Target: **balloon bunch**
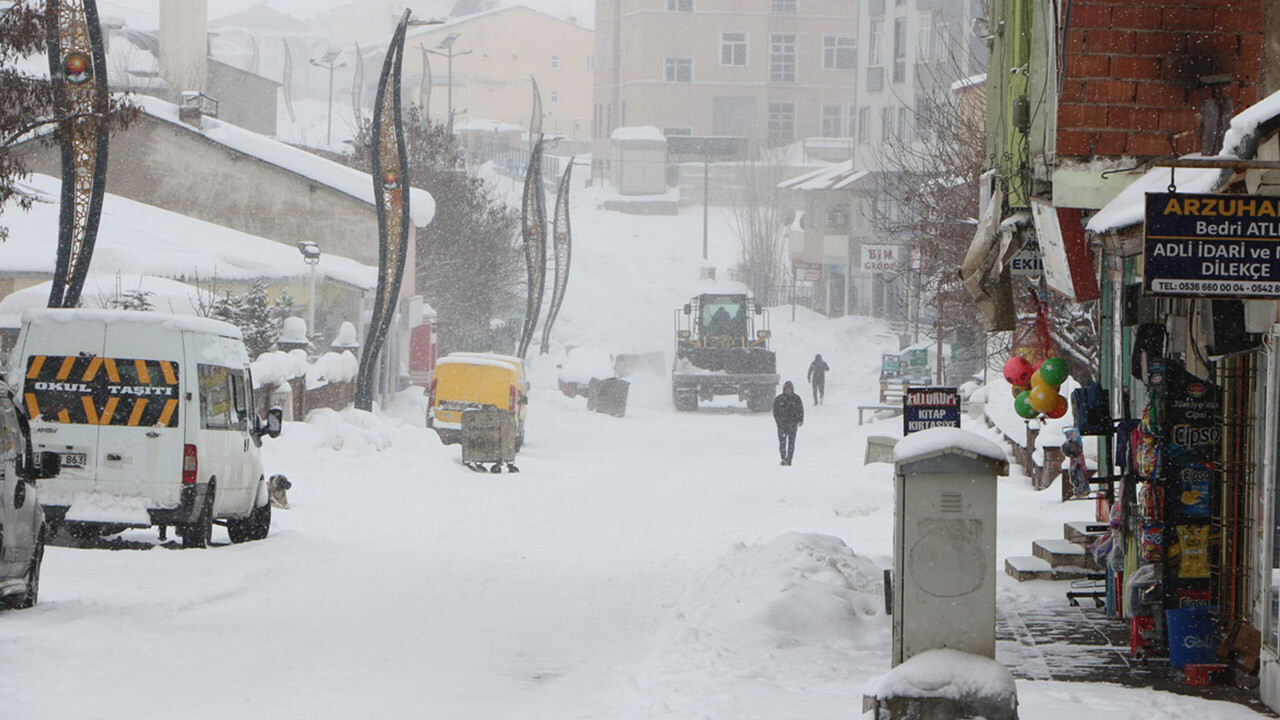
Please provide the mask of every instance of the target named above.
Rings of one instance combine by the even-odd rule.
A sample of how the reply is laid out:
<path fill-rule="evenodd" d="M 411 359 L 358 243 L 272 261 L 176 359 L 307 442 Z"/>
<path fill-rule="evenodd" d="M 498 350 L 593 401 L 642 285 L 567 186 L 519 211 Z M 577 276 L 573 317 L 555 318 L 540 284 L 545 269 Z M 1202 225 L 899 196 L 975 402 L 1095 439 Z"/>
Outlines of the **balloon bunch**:
<path fill-rule="evenodd" d="M 1056 357 L 1050 357 L 1035 366 L 1027 358 L 1015 354 L 1004 365 L 1004 376 L 1013 386 L 1015 412 L 1022 418 L 1034 419 L 1043 414 L 1054 419 L 1064 417 L 1069 407 L 1067 399 L 1060 394 L 1060 385 L 1068 379 L 1069 369 L 1065 361 Z"/>

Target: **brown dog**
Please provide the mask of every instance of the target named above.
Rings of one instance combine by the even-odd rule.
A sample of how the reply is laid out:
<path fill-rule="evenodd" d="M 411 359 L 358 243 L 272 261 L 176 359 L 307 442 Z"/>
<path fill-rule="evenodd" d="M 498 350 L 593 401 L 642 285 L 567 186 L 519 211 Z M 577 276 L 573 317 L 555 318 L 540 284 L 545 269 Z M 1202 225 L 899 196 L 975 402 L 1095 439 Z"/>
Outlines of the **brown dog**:
<path fill-rule="evenodd" d="M 272 476 L 269 480 L 269 492 L 270 502 L 273 507 L 288 510 L 290 507 L 287 497 L 287 490 L 293 485 L 285 476 L 278 474 Z"/>

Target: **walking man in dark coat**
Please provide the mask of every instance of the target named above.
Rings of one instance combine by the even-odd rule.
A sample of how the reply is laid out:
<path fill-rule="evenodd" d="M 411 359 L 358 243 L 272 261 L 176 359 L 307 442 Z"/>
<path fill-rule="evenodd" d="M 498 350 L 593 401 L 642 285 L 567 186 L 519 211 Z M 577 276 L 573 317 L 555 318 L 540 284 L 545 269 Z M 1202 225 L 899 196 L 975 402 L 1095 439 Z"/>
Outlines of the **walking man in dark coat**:
<path fill-rule="evenodd" d="M 794 387 L 791 381 L 784 382 L 783 392 L 775 398 L 773 405 L 773 414 L 777 427 L 782 466 L 788 466 L 792 464 L 797 428 L 803 425 L 804 415 L 804 410 L 801 398 L 794 391 Z"/>
<path fill-rule="evenodd" d="M 830 368 L 818 353 L 808 369 L 808 379 L 811 384 L 814 398 L 814 405 L 821 404 L 825 394 L 825 374 Z"/>

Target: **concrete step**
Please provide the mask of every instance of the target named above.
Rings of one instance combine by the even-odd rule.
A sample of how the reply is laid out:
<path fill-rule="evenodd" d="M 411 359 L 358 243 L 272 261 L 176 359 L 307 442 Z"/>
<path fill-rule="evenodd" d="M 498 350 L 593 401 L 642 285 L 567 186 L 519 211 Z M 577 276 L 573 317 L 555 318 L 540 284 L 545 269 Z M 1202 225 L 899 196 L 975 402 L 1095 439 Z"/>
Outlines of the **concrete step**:
<path fill-rule="evenodd" d="M 1064 539 L 1071 542 L 1084 544 L 1091 542 L 1107 530 L 1107 524 L 1094 521 L 1075 521 L 1064 523 Z"/>
<path fill-rule="evenodd" d="M 1033 556 L 1046 561 L 1052 567 L 1077 567 L 1089 569 L 1099 569 L 1097 563 L 1087 552 L 1084 546 L 1080 544 L 1061 539 L 1041 539 L 1033 542 Z"/>
<path fill-rule="evenodd" d="M 1073 580 L 1085 578 L 1096 572 L 1087 568 L 1067 566 L 1053 567 L 1046 561 L 1040 558 L 1032 556 L 1015 556 L 1006 558 L 1005 568 L 1006 573 L 1020 582 L 1031 580 Z"/>

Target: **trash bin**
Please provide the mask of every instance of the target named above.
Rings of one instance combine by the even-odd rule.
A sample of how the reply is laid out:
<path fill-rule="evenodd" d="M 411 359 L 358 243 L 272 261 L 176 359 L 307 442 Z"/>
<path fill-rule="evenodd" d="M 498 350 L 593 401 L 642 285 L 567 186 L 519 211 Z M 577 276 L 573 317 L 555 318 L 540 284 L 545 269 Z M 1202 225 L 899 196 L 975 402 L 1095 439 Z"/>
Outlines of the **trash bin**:
<path fill-rule="evenodd" d="M 1200 606 L 1166 611 L 1166 619 L 1169 645 L 1170 665 L 1176 668 L 1181 668 L 1185 665 L 1209 662 L 1214 659 L 1217 646 L 1216 633 L 1216 622 L 1210 607 Z"/>
<path fill-rule="evenodd" d="M 629 393 L 629 382 L 618 378 L 608 378 L 599 382 L 597 395 L 594 409 L 598 412 L 611 415 L 615 417 L 624 417 Z"/>

